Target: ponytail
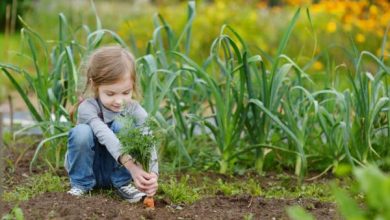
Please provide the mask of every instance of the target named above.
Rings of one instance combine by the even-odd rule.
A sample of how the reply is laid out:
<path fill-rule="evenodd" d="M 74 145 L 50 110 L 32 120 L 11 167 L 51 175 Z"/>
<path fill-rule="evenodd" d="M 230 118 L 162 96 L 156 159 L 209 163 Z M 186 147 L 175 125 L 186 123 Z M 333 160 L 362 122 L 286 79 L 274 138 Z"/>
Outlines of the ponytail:
<path fill-rule="evenodd" d="M 78 108 L 82 101 L 83 103 L 84 99 L 84 96 L 90 85 L 90 80 L 87 80 L 85 87 L 81 95 L 78 96 L 78 100 L 77 103 L 72 106 L 71 107 L 69 111 L 70 121 L 74 124 L 76 124 L 75 114 Z"/>
<path fill-rule="evenodd" d="M 71 124 L 76 124 L 75 114 L 78 108 L 81 103 L 82 102 L 84 101 L 84 97 L 82 96 L 78 96 L 78 102 L 72 106 L 71 107 L 69 111 L 70 121 L 73 123 Z"/>

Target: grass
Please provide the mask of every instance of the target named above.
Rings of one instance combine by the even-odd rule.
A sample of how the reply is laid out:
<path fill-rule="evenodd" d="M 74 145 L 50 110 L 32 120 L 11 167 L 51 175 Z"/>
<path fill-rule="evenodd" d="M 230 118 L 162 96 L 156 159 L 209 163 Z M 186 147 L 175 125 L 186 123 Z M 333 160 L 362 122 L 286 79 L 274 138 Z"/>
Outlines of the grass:
<path fill-rule="evenodd" d="M 175 176 L 162 174 L 160 178 L 159 191 L 157 195 L 157 199 L 163 199 L 174 204 L 191 204 L 201 199 L 218 195 L 233 196 L 241 195 L 262 196 L 266 198 L 284 199 L 305 198 L 315 199 L 326 202 L 331 202 L 335 200 L 331 193 L 330 187 L 328 183 L 316 183 L 304 184 L 301 186 L 295 186 L 295 182 L 287 177 L 281 177 L 291 182 L 287 184 L 282 182 L 276 182 L 268 187 L 260 187 L 259 178 L 234 177 L 225 179 L 219 178 L 216 180 L 207 176 L 202 177 L 202 173 L 190 173 L 177 178 Z M 64 192 L 69 188 L 68 177 L 60 177 L 51 173 L 32 175 L 19 185 L 15 186 L 14 189 L 5 192 L 2 200 L 10 202 L 17 203 L 28 200 L 36 196 L 46 192 Z M 111 198 L 116 198 L 112 190 L 97 190 L 95 193 L 104 194 Z"/>
<path fill-rule="evenodd" d="M 4 192 L 3 199 L 5 201 L 18 203 L 19 202 L 28 200 L 38 195 L 42 194 L 46 192 L 64 192 L 69 187 L 68 184 L 63 184 L 68 182 L 67 178 L 58 176 L 54 174 L 50 173 L 43 173 L 45 174 L 34 175 L 28 178 L 25 183 L 16 186 L 13 190 Z"/>
<path fill-rule="evenodd" d="M 330 184 L 331 180 L 320 182 L 305 183 L 300 186 L 296 184 L 295 180 L 288 176 L 279 176 L 274 179 L 274 182 L 268 182 L 266 187 L 261 187 L 260 182 L 262 178 L 258 177 L 246 177 L 248 176 L 230 177 L 226 176 L 219 178 L 211 177 L 194 172 L 178 177 L 167 175 L 162 175 L 160 178 L 160 198 L 165 198 L 175 204 L 190 204 L 198 200 L 205 198 L 219 195 L 232 196 L 243 195 L 260 196 L 271 199 L 293 199 L 300 198 L 313 199 L 324 202 L 334 202 L 335 198 L 332 194 Z M 339 184 L 344 185 L 352 184 L 343 182 Z"/>
<path fill-rule="evenodd" d="M 316 199 L 320 201 L 327 202 L 333 202 L 334 198 L 330 190 L 329 183 L 313 183 L 309 184 L 304 184 L 301 186 L 287 187 L 276 185 L 269 187 L 264 193 L 264 197 L 269 198 L 287 199 L 300 198 Z"/>
<path fill-rule="evenodd" d="M 162 179 L 160 185 L 160 190 L 159 190 L 162 194 L 162 198 L 166 198 L 174 204 L 189 204 L 194 202 L 200 199 L 199 188 L 191 186 L 189 183 L 189 176 L 187 175 L 177 180 L 173 178 L 166 179 Z"/>

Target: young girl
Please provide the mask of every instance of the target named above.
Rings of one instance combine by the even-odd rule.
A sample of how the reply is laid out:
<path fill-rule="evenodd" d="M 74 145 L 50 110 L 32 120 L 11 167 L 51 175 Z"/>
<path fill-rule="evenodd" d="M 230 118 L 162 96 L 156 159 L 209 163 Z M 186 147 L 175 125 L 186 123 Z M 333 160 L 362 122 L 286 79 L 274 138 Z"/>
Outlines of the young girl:
<path fill-rule="evenodd" d="M 134 59 L 131 53 L 118 46 L 107 46 L 97 50 L 91 54 L 86 65 L 87 84 L 84 93 L 88 88 L 92 90 L 94 97 L 86 99 L 79 104 L 77 125 L 69 132 L 67 153 L 65 159 L 65 167 L 70 177 L 71 187 L 68 193 L 75 196 L 81 196 L 95 188 L 115 187 L 119 195 L 131 203 L 140 201 L 145 196 L 154 196 L 158 187 L 158 168 L 156 151 L 152 152 L 151 173 L 147 172 L 134 162 L 131 155 L 121 154 L 121 144 L 116 135 L 121 126 L 115 119 L 115 117 L 132 115 L 136 120 L 136 126 L 142 125 L 145 121 L 147 116 L 146 111 L 136 102 L 132 98 L 132 94 L 137 92 L 137 78 Z"/>

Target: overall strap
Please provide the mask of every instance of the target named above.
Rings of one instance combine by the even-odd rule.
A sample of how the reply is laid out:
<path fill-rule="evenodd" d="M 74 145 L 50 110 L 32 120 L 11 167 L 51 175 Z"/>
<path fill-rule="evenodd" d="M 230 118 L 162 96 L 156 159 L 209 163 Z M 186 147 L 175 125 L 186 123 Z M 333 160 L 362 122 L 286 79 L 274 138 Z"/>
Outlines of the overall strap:
<path fill-rule="evenodd" d="M 99 110 L 98 115 L 102 120 L 104 123 L 104 117 L 103 112 L 102 105 L 99 99 L 100 98 L 95 98 L 95 99 L 98 104 L 100 111 Z"/>

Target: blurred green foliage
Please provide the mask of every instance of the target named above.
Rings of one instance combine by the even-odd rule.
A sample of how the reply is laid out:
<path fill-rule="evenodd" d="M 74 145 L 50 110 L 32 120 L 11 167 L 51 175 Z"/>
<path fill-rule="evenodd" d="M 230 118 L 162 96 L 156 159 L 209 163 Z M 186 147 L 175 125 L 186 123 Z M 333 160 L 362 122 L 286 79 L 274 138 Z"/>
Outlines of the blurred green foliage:
<path fill-rule="evenodd" d="M 358 50 L 366 50 L 378 56 L 384 57 L 384 61 L 388 62 L 390 44 L 386 44 L 386 48 L 381 48 L 382 39 L 388 35 L 386 28 L 390 21 L 390 4 L 386 1 L 360 1 L 346 2 L 342 1 L 280 0 L 241 0 L 237 1 L 207 0 L 199 0 L 197 4 L 197 16 L 193 24 L 192 39 L 190 49 L 190 56 L 196 61 L 201 61 L 209 55 L 209 46 L 218 35 L 223 24 L 229 24 L 237 31 L 250 47 L 253 53 L 260 54 L 264 52 L 273 56 L 291 17 L 298 7 L 308 7 L 310 16 L 301 16 L 291 36 L 292 44 L 288 45 L 285 52 L 299 64 L 308 64 L 308 61 L 312 62 L 308 71 L 314 79 L 323 80 L 330 71 L 334 71 L 334 67 L 348 63 L 348 52 L 344 48 L 354 41 Z M 153 17 L 158 13 L 165 18 L 173 30 L 180 30 L 184 27 L 187 15 L 186 5 L 188 1 L 182 0 L 121 1 L 113 0 L 107 1 L 95 0 L 97 11 L 104 27 L 116 31 L 131 47 L 136 56 L 141 56 L 145 54 L 147 45 L 153 34 Z M 37 1 L 25 0 L 19 1 L 18 6 L 28 5 L 26 13 L 21 14 L 25 21 L 45 39 L 55 39 L 57 34 L 58 16 L 61 11 L 68 19 L 69 26 L 75 29 L 80 29 L 82 24 L 92 24 L 90 28 L 95 28 L 94 23 L 95 16 L 89 1 L 57 1 L 43 0 Z M 17 52 L 22 52 L 23 48 L 13 42 L 21 40 L 17 34 L 6 39 L 0 36 L 0 45 L 7 45 L 4 52 L 0 54 L 0 60 L 5 60 L 14 64 L 26 63 L 20 56 L 16 56 Z M 11 86 L 6 84 L 0 92 L 0 102 L 9 92 Z M 339 71 L 340 85 L 345 87 L 346 75 Z M 13 0 L 1 1 L 2 5 Z M 2 79 L 1 86 L 6 82 Z"/>
<path fill-rule="evenodd" d="M 333 185 L 333 194 L 337 203 L 339 211 L 343 219 L 349 220 L 390 219 L 390 176 L 374 166 L 370 165 L 368 166 L 354 169 L 353 172 L 354 176 L 357 181 L 358 185 L 357 189 L 351 188 L 349 193 L 345 190 Z M 315 219 L 312 215 L 307 213 L 302 207 L 290 207 L 288 210 L 289 217 L 295 220 L 302 219 Z"/>
<path fill-rule="evenodd" d="M 21 28 L 22 24 L 17 18 L 17 16 L 22 16 L 30 10 L 32 9 L 32 0 L 4 0 L 0 1 L 0 33 L 6 32 L 6 28 L 9 28 L 9 30 L 17 30 Z"/>

